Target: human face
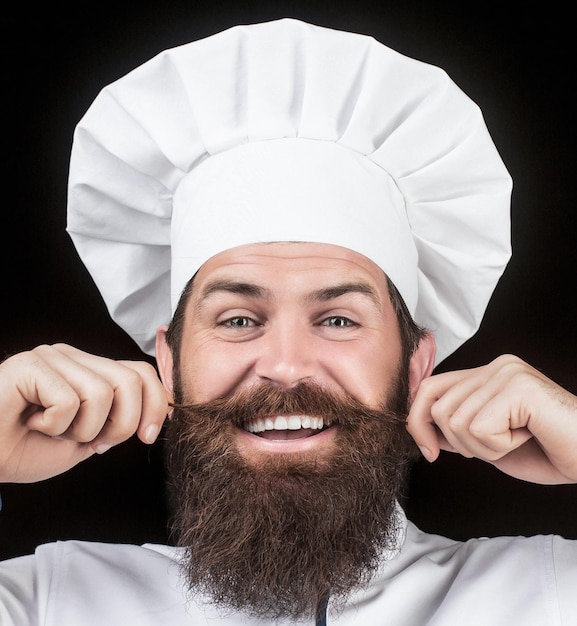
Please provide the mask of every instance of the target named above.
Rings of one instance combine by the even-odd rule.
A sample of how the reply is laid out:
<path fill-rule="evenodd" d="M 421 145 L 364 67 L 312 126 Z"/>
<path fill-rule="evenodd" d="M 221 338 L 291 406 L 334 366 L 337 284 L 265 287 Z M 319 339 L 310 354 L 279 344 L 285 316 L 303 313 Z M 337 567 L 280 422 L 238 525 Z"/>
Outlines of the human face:
<path fill-rule="evenodd" d="M 200 403 L 235 394 L 265 383 L 291 388 L 302 382 L 312 382 L 335 393 L 346 393 L 374 410 L 386 403 L 396 380 L 401 356 L 401 343 L 396 316 L 390 302 L 384 273 L 374 263 L 358 253 L 334 245 L 309 243 L 271 243 L 248 245 L 225 251 L 206 262 L 195 276 L 193 289 L 186 309 L 180 356 L 180 380 L 184 396 L 191 402 Z M 295 431 L 273 430 L 257 435 L 238 428 L 235 433 L 236 445 L 245 458 L 252 459 L 271 454 L 295 452 L 321 455 L 329 453 L 334 442 L 335 428 L 329 428 L 313 436 L 316 430 L 303 428 Z"/>

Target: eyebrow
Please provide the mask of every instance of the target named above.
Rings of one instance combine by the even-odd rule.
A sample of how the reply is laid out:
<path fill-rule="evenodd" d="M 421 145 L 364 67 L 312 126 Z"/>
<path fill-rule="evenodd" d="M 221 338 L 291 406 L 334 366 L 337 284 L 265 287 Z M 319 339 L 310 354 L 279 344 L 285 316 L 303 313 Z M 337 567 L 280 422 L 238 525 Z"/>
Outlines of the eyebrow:
<path fill-rule="evenodd" d="M 226 280 L 217 280 L 209 282 L 204 288 L 200 296 L 199 302 L 202 303 L 216 293 L 223 292 L 240 295 L 251 298 L 270 298 L 271 295 L 270 290 L 261 286 L 251 283 L 224 279 Z"/>
<path fill-rule="evenodd" d="M 369 297 L 376 306 L 380 308 L 381 304 L 380 300 L 375 290 L 371 286 L 366 283 L 360 282 L 348 282 L 324 288 L 315 291 L 308 295 L 306 299 L 311 301 L 326 302 L 351 293 L 358 293 Z"/>

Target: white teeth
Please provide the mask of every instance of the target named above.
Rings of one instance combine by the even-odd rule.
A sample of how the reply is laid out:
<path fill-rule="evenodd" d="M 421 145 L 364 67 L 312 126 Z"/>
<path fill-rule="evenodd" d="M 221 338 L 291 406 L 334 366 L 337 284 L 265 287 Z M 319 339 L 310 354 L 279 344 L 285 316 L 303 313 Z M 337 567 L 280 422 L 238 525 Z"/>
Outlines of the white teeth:
<path fill-rule="evenodd" d="M 249 432 L 254 433 L 258 433 L 267 430 L 285 430 L 314 429 L 321 430 L 324 426 L 323 418 L 317 417 L 294 415 L 286 416 L 282 416 L 258 418 L 245 425 L 245 429 Z"/>
<path fill-rule="evenodd" d="M 288 421 L 286 417 L 282 416 L 278 416 L 274 421 L 274 430 L 287 430 L 288 428 Z"/>
<path fill-rule="evenodd" d="M 291 416 L 288 418 L 288 422 L 287 426 L 289 430 L 299 430 L 301 427 L 301 418 L 298 416 Z"/>

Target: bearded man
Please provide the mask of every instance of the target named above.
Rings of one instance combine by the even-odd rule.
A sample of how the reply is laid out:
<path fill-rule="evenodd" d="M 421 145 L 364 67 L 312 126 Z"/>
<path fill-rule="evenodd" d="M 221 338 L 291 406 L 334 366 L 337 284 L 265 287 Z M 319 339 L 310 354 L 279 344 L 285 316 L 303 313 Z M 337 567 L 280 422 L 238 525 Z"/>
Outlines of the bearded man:
<path fill-rule="evenodd" d="M 0 371 L 4 419 L 0 428 L 0 479 L 29 482 L 57 474 L 96 452 L 102 453 L 134 433 L 150 444 L 156 439 L 171 403 L 165 434 L 177 546 L 118 546 L 73 542 L 39 547 L 34 557 L 13 560 L 0 567 L 0 615 L 7 624 L 166 624 L 327 623 L 352 624 L 499 624 L 570 623 L 577 615 L 573 584 L 577 546 L 559 537 L 502 538 L 461 543 L 423 534 L 406 520 L 398 504 L 409 463 L 419 452 L 432 461 L 442 448 L 485 459 L 513 475 L 542 483 L 576 482 L 577 399 L 516 357 L 503 357 L 485 367 L 431 377 L 434 366 L 475 332 L 493 289 L 509 257 L 509 179 L 477 109 L 440 70 L 406 58 L 368 38 L 285 20 L 230 30 L 161 55 L 103 91 L 77 128 L 71 164 L 68 229 L 115 318 L 157 361 L 162 384 L 145 364 L 113 362 L 66 346 L 43 346 L 5 361 Z"/>
<path fill-rule="evenodd" d="M 395 550 L 400 524 L 394 507 L 415 447 L 404 426 L 408 410 L 409 379 L 415 380 L 418 356 L 412 354 L 420 333 L 395 294 L 403 320 L 398 321 L 383 271 L 353 251 L 325 244 L 278 243 L 242 246 L 213 257 L 198 272 L 167 334 L 172 351 L 168 351 L 161 332 L 157 351 L 167 386 L 173 390 L 176 403 L 167 433 L 177 535 L 188 550 L 188 580 L 192 588 L 201 589 L 228 606 L 270 617 L 311 615 L 325 597 L 336 601 L 376 572 L 384 549 Z M 403 345 L 399 326 L 402 322 L 407 339 Z"/>

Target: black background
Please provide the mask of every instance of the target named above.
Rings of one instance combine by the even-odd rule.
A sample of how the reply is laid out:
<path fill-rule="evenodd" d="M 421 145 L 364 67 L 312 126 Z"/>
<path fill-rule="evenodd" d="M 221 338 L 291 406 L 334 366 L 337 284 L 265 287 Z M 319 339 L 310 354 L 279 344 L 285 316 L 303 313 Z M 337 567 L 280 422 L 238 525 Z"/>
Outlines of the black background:
<path fill-rule="evenodd" d="M 4 168 L 2 203 L 2 322 L 0 326 L 0 357 L 43 343 L 64 341 L 91 352 L 117 358 L 143 358 L 138 349 L 110 320 L 102 300 L 64 232 L 67 171 L 73 128 L 100 89 L 166 48 L 209 35 L 233 25 L 290 16 L 327 26 L 369 34 L 405 54 L 444 67 L 459 86 L 481 106 L 491 133 L 514 180 L 513 213 L 514 256 L 495 293 L 479 333 L 440 366 L 439 370 L 477 366 L 507 351 L 519 355 L 571 391 L 577 394 L 575 273 L 577 268 L 574 136 L 574 20 L 557 1 L 531 8 L 526 3 L 386 2 L 150 2 L 81 2 L 59 10 L 55 4 L 13 6 L 12 15 L 4 17 Z M 40 542 L 68 538 L 129 542 L 166 541 L 160 444 L 149 448 L 135 440 L 88 461 L 63 476 L 33 485 L 6 485 L 2 487 L 3 510 L 0 514 L 0 558 L 29 552 Z M 558 533 L 577 539 L 577 486 L 540 487 L 512 479 L 481 462 L 466 460 L 447 453 L 436 464 L 418 463 L 409 486 L 406 507 L 410 517 L 424 529 L 459 539 L 480 535 Z"/>

